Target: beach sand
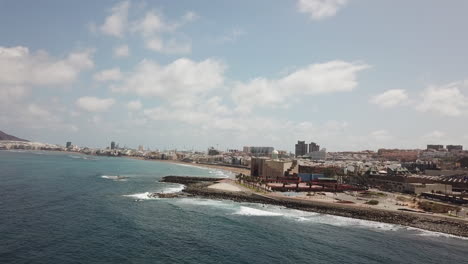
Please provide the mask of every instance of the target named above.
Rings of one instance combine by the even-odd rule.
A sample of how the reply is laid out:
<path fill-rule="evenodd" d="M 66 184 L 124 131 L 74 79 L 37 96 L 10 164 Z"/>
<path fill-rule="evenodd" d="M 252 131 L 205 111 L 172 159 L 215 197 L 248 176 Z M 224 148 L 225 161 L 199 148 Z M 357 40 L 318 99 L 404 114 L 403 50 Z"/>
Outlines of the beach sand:
<path fill-rule="evenodd" d="M 164 162 L 176 164 L 187 165 L 204 168 L 210 168 L 229 172 L 233 174 L 231 178 L 234 178 L 234 176 L 241 173 L 246 175 L 250 175 L 250 170 L 248 169 L 232 167 L 220 165 L 202 164 L 196 163 L 192 163 L 175 160 L 167 160 L 151 159 L 147 159 L 140 157 L 126 157 L 129 158 L 150 161 L 160 162 Z"/>
<path fill-rule="evenodd" d="M 208 186 L 207 188 L 220 190 L 222 191 L 239 192 L 243 190 L 237 186 L 233 184 L 231 184 L 227 182 L 221 182 Z"/>

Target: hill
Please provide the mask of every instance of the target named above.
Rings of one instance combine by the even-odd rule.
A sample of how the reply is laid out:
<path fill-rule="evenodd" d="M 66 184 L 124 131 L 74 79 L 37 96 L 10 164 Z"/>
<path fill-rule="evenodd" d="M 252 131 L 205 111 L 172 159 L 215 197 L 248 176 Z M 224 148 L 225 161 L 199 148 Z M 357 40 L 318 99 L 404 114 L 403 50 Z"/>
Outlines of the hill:
<path fill-rule="evenodd" d="M 24 141 L 28 142 L 28 140 L 22 139 L 5 133 L 1 131 L 0 132 L 0 140 L 4 140 L 17 141 Z"/>

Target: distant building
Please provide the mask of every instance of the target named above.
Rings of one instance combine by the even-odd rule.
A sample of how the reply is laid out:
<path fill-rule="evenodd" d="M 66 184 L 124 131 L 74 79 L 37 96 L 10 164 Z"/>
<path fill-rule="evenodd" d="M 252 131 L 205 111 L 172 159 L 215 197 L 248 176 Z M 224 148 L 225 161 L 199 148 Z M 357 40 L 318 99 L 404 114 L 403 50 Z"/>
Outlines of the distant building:
<path fill-rule="evenodd" d="M 448 195 L 452 194 L 452 185 L 441 184 L 437 183 L 437 184 L 416 183 L 415 183 L 409 183 L 405 185 L 405 191 L 411 193 L 417 194 L 418 195 L 425 192 L 428 193 L 439 193 Z"/>
<path fill-rule="evenodd" d="M 461 145 L 447 145 L 446 147 L 449 152 L 456 151 L 461 151 L 463 150 L 463 146 Z"/>
<path fill-rule="evenodd" d="M 295 153 L 296 157 L 301 156 L 302 156 L 308 153 L 308 145 L 304 142 L 306 141 L 298 141 L 297 145 L 296 143 L 295 146 Z"/>
<path fill-rule="evenodd" d="M 309 145 L 308 153 L 309 152 L 321 151 L 320 150 L 320 146 L 317 144 L 313 142 L 312 141 Z"/>
<path fill-rule="evenodd" d="M 268 158 L 260 157 L 252 157 L 251 162 L 250 169 L 251 167 L 251 176 L 256 177 L 261 177 L 263 174 L 263 168 L 265 163 Z"/>
<path fill-rule="evenodd" d="M 208 150 L 208 155 L 214 156 L 215 155 L 219 155 L 220 153 L 221 152 L 217 150 L 213 147 L 210 147 Z"/>
<path fill-rule="evenodd" d="M 417 160 L 419 155 L 419 151 L 417 150 L 410 150 L 390 149 L 379 149 L 378 152 L 378 156 L 383 159 L 392 161 L 413 162 Z"/>
<path fill-rule="evenodd" d="M 310 152 L 303 156 L 310 158 L 312 160 L 326 160 L 326 149 L 323 149 L 319 151 L 314 151 Z"/>
<path fill-rule="evenodd" d="M 444 146 L 442 145 L 438 145 L 430 144 L 428 145 L 427 146 L 427 150 L 435 150 L 437 151 L 444 150 Z"/>
<path fill-rule="evenodd" d="M 292 167 L 293 163 L 292 161 L 276 160 L 266 160 L 264 164 L 264 165 L 261 177 L 267 179 L 273 179 L 285 177 L 285 175 L 288 169 Z"/>
<path fill-rule="evenodd" d="M 70 148 L 72 144 L 73 143 L 69 141 L 67 142 L 66 143 L 66 148 Z"/>
<path fill-rule="evenodd" d="M 273 147 L 261 147 L 249 146 L 251 147 L 244 147 L 244 151 L 247 148 L 249 149 L 249 152 L 246 152 L 251 154 L 254 156 L 261 156 L 270 157 L 274 149 Z"/>
<path fill-rule="evenodd" d="M 143 145 L 139 145 L 138 148 L 139 151 L 144 151 L 144 149 Z"/>
<path fill-rule="evenodd" d="M 114 141 L 112 141 L 111 144 L 111 148 L 112 150 L 115 149 L 116 145 Z"/>
<path fill-rule="evenodd" d="M 246 153 L 250 153 L 250 147 L 248 146 L 244 146 L 243 148 L 243 152 Z"/>

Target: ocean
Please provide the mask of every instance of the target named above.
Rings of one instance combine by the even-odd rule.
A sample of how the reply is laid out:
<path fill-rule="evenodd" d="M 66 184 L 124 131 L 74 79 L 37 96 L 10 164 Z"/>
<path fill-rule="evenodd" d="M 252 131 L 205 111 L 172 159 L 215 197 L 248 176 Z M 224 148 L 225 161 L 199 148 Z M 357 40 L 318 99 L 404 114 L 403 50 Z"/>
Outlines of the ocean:
<path fill-rule="evenodd" d="M 194 198 L 163 199 L 146 197 L 147 192 L 176 192 L 184 187 L 178 184 L 160 183 L 160 178 L 167 175 L 228 176 L 221 171 L 167 163 L 120 158 L 88 156 L 68 153 L 32 151 L 0 151 L 0 263 L 468 263 L 468 239 L 400 226 L 288 209 L 276 206 Z"/>

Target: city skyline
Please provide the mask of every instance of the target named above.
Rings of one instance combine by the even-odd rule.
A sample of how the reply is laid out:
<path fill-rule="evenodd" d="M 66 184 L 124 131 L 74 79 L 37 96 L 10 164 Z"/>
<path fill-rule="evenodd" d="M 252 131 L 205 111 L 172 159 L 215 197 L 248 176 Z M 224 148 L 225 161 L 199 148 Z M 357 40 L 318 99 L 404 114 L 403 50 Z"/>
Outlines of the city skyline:
<path fill-rule="evenodd" d="M 220 1 L 214 2 L 170 1 L 105 1 L 81 3 L 6 1 L 0 3 L 0 97 L 0 130 L 21 138 L 64 145 L 68 141 L 84 146 L 103 147 L 114 141 L 123 145 L 204 149 L 216 145 L 240 149 L 244 146 L 272 146 L 292 152 L 296 141 L 316 142 L 329 151 L 360 150 L 386 148 L 423 149 L 427 144 L 468 145 L 468 135 L 463 126 L 468 112 L 468 78 L 465 70 L 468 64 L 463 55 L 468 45 L 468 39 L 463 33 L 468 20 L 464 13 L 468 5 L 465 1 L 453 1 L 449 4 L 439 1 L 387 1 L 353 0 L 329 1 L 307 0 L 263 1 Z"/>

